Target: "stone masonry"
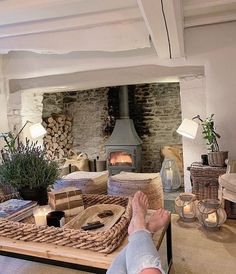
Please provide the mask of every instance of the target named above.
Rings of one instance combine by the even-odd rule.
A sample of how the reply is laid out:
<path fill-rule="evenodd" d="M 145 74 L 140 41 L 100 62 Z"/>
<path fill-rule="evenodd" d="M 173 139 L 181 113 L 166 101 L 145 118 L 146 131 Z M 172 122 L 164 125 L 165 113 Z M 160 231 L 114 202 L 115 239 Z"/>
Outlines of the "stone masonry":
<path fill-rule="evenodd" d="M 178 147 L 182 150 L 182 146 L 181 137 L 175 132 L 181 121 L 180 89 L 178 83 L 158 83 L 153 84 L 145 84 L 129 86 L 129 98 L 130 118 L 133 119 L 137 132 L 143 141 L 142 150 L 142 172 L 160 172 L 162 160 L 160 151 L 162 146 L 167 145 Z M 111 115 L 111 109 L 113 109 L 112 115 L 119 119 L 118 106 L 118 87 L 112 87 L 110 88 L 103 88 L 81 91 L 44 94 L 43 107 L 43 118 L 49 117 L 53 114 L 65 114 L 73 117 L 73 131 L 74 141 L 73 148 L 79 152 L 84 152 L 88 154 L 89 158 L 96 158 L 105 159 L 105 154 L 104 143 L 108 137 L 104 130 L 108 116 Z"/>

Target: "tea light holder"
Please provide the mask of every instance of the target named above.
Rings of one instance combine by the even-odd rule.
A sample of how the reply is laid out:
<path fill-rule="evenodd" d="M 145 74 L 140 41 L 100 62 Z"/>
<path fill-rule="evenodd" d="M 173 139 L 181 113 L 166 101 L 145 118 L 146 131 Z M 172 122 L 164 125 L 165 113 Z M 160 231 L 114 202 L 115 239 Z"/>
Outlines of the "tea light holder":
<path fill-rule="evenodd" d="M 52 211 L 53 210 L 49 207 L 51 206 L 45 205 L 47 206 L 40 206 L 36 207 L 33 211 L 33 215 L 35 220 L 35 224 L 38 226 L 45 226 L 47 225 L 47 221 L 46 217 L 48 213 Z"/>
<path fill-rule="evenodd" d="M 204 199 L 206 200 L 199 201 L 197 205 L 198 210 L 197 215 L 197 217 L 202 226 L 208 229 L 219 229 L 220 226 L 226 221 L 227 217 L 225 210 L 223 209 L 219 200 L 213 199 Z"/>
<path fill-rule="evenodd" d="M 178 214 L 183 221 L 188 222 L 194 221 L 196 218 L 196 197 L 194 194 L 190 193 L 182 193 L 176 198 L 175 203 L 175 209 Z"/>
<path fill-rule="evenodd" d="M 49 213 L 48 213 L 46 218 L 47 220 L 47 224 L 48 226 L 61 227 L 65 225 L 65 213 L 62 211 L 53 211 Z"/>

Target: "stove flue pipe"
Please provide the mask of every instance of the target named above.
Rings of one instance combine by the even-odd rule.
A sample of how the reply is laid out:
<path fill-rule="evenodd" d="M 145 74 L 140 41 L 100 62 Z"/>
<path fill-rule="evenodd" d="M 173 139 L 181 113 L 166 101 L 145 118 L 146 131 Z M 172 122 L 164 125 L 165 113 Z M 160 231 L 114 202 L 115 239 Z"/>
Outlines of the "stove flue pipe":
<path fill-rule="evenodd" d="M 128 91 L 128 86 L 124 85 L 126 86 L 120 86 L 119 95 L 119 105 L 120 119 L 129 119 L 129 108 Z"/>

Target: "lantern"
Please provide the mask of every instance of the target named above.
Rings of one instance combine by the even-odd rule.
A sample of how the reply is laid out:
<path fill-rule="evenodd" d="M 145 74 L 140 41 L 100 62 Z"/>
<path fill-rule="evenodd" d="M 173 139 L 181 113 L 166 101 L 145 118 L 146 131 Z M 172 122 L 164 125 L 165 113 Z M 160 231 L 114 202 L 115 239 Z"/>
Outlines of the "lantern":
<path fill-rule="evenodd" d="M 181 179 L 178 167 L 177 166 L 177 165 L 173 159 L 167 159 L 165 158 L 163 162 L 162 167 L 160 173 L 162 179 L 163 187 L 165 192 L 171 192 L 177 190 L 181 185 Z"/>
<path fill-rule="evenodd" d="M 226 220 L 227 216 L 225 210 L 223 209 L 219 200 L 211 199 L 207 199 L 205 200 L 199 201 L 197 206 L 198 210 L 197 215 L 198 218 L 200 223 L 206 228 L 211 229 L 218 229 Z"/>
<path fill-rule="evenodd" d="M 196 197 L 194 194 L 190 193 L 182 193 L 176 198 L 175 203 L 175 209 L 178 214 L 183 221 L 194 221 L 196 217 Z"/>

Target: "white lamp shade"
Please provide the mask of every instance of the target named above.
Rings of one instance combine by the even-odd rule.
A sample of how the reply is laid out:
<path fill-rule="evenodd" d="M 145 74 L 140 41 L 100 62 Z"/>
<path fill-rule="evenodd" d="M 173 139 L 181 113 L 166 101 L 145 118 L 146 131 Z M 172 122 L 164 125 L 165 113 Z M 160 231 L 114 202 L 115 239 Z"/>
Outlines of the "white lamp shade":
<path fill-rule="evenodd" d="M 36 123 L 29 127 L 29 130 L 32 138 L 37 138 L 42 136 L 46 134 L 46 130 L 45 129 L 42 125 L 41 123 Z"/>
<path fill-rule="evenodd" d="M 181 124 L 177 130 L 177 134 L 178 132 L 179 134 L 189 138 L 194 139 L 196 136 L 198 128 L 198 123 L 192 120 L 188 119 L 184 119 Z"/>

